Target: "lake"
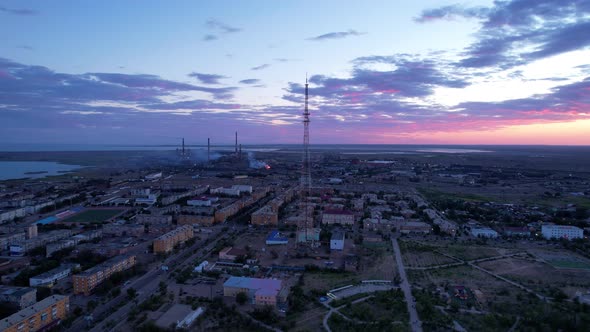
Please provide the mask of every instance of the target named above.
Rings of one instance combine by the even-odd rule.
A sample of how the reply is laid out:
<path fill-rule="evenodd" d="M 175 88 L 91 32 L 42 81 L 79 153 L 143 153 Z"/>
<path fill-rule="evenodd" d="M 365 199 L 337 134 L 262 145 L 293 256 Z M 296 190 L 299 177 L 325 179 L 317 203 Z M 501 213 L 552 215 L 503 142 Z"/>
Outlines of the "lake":
<path fill-rule="evenodd" d="M 66 172 L 81 168 L 81 166 L 63 164 L 55 162 L 33 161 L 0 161 L 0 180 L 4 180 L 26 178 L 41 178 L 43 177 L 62 174 Z"/>

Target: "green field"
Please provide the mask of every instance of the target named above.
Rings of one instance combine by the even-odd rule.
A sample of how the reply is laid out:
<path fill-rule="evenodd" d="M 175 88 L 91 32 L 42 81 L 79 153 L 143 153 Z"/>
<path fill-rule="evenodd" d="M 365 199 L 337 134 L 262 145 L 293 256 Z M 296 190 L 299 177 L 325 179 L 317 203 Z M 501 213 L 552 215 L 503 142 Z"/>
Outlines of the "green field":
<path fill-rule="evenodd" d="M 103 222 L 125 211 L 121 209 L 90 209 L 92 210 L 87 210 L 79 213 L 71 217 L 65 219 L 64 222 L 73 223 L 80 223 L 99 222 Z"/>
<path fill-rule="evenodd" d="M 575 269 L 579 269 L 590 270 L 590 264 L 586 262 L 581 261 L 569 260 L 548 260 L 547 262 L 554 267 L 557 268 Z"/>

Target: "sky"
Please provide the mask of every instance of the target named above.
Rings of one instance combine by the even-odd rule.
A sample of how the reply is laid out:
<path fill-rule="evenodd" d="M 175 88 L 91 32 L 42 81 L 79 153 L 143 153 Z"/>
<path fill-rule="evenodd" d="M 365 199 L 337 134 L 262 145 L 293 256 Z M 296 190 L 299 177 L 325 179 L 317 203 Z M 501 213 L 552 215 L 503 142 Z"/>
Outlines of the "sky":
<path fill-rule="evenodd" d="M 310 144 L 515 144 L 590 145 L 590 0 L 416 1 L 335 1 L 262 1 L 141 1 L 46 1 L 0 0 L 0 143 L 83 144 L 177 144 L 183 136 L 188 144 L 205 144 L 209 137 L 214 145 L 232 143 L 237 130 L 241 144 L 297 144 L 303 142 L 304 85 L 308 77 L 311 113 Z"/>

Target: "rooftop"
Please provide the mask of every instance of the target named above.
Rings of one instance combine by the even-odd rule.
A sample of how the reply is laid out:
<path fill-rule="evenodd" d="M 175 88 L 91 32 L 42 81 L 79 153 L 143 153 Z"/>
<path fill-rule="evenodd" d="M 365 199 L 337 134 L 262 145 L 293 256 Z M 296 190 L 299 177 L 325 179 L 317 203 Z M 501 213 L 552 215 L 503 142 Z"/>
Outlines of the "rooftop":
<path fill-rule="evenodd" d="M 224 283 L 224 287 L 243 288 L 248 289 L 252 291 L 256 291 L 256 294 L 263 295 L 276 295 L 280 291 L 282 284 L 282 280 L 272 279 L 251 278 L 245 277 L 236 277 L 232 276 Z"/>
<path fill-rule="evenodd" d="M 10 327 L 18 323 L 40 311 L 61 301 L 68 298 L 67 296 L 59 295 L 53 295 L 43 300 L 38 302 L 31 306 L 27 307 L 12 315 L 1 320 L 0 321 L 0 330 L 4 331 Z"/>

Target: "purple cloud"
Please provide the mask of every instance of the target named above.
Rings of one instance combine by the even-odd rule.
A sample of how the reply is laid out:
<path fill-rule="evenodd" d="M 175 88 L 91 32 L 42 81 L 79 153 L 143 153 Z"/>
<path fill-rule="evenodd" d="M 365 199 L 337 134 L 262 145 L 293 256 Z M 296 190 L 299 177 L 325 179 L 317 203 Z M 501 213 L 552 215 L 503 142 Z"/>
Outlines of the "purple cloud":
<path fill-rule="evenodd" d="M 211 29 L 220 31 L 222 33 L 235 33 L 241 31 L 242 29 L 234 27 L 233 27 L 218 20 L 214 19 L 210 19 L 206 22 L 206 26 Z"/>
<path fill-rule="evenodd" d="M 203 37 L 203 41 L 211 41 L 216 40 L 219 38 L 216 35 L 208 34 Z"/>
<path fill-rule="evenodd" d="M 416 21 L 421 22 L 458 17 L 474 17 L 481 20 L 481 26 L 476 35 L 479 39 L 467 48 L 463 54 L 465 57 L 455 64 L 460 67 L 473 68 L 496 67 L 500 69 L 506 69 L 535 60 L 583 48 L 590 46 L 590 22 L 587 18 L 590 13 L 590 2 L 578 0 L 512 0 L 510 1 L 497 1 L 489 8 L 479 7 L 473 8 L 456 5 L 424 10 L 421 15 Z"/>
<path fill-rule="evenodd" d="M 270 64 L 261 64 L 263 65 L 256 66 L 251 68 L 251 70 L 252 70 L 256 71 L 265 69 L 271 66 Z"/>
<path fill-rule="evenodd" d="M 214 74 L 209 74 L 193 72 L 187 75 L 190 77 L 193 77 L 197 79 L 202 83 L 207 84 L 220 84 L 219 80 L 229 78 L 227 77 L 222 75 Z"/>
<path fill-rule="evenodd" d="M 459 17 L 466 18 L 477 18 L 481 19 L 486 18 L 489 13 L 489 8 L 481 7 L 467 7 L 460 5 L 455 4 L 453 5 L 445 6 L 437 8 L 423 10 L 419 17 L 414 20 L 420 23 L 430 22 L 436 20 L 453 20 Z"/>
<path fill-rule="evenodd" d="M 332 32 L 320 35 L 315 37 L 307 38 L 307 40 L 314 41 L 322 41 L 334 39 L 340 39 L 352 36 L 359 36 L 367 33 L 365 33 L 359 32 L 351 29 L 351 30 L 344 31 L 338 32 Z"/>
<path fill-rule="evenodd" d="M 238 83 L 251 85 L 256 84 L 257 84 L 261 81 L 258 79 L 245 79 L 240 81 L 238 81 L 240 82 Z"/>

